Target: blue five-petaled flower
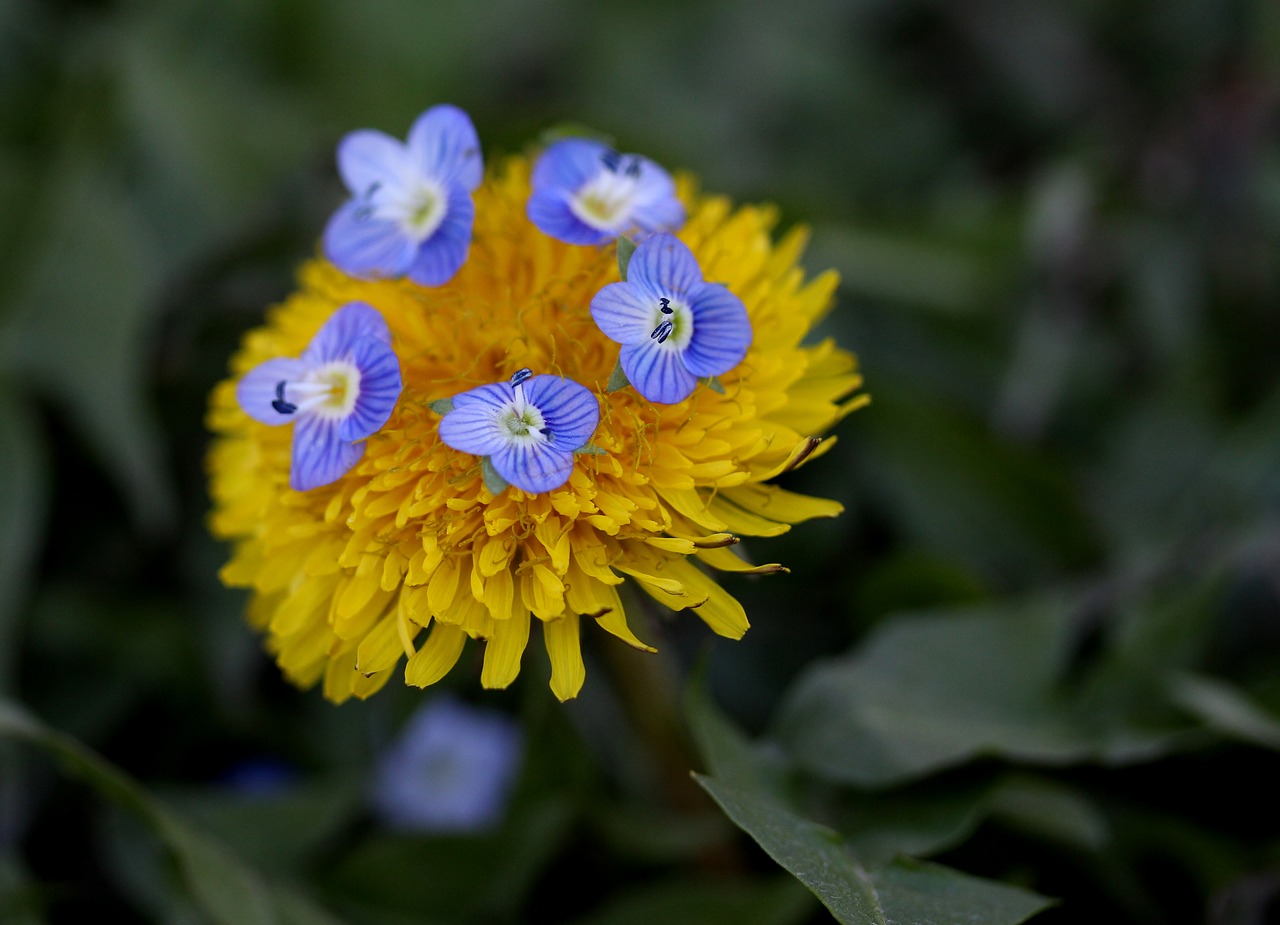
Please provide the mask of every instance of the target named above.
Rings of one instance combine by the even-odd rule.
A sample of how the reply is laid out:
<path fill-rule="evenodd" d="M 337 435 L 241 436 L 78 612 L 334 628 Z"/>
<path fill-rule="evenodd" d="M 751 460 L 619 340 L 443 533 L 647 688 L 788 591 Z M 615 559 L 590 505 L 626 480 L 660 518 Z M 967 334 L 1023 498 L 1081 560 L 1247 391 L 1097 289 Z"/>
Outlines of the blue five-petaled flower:
<path fill-rule="evenodd" d="M 567 483 L 573 468 L 575 451 L 584 447 L 595 430 L 600 416 L 598 401 L 590 391 L 578 383 L 552 375 L 532 375 L 529 369 L 521 369 L 506 382 L 484 385 L 455 396 L 439 427 L 440 438 L 452 448 L 489 459 L 494 470 L 507 482 L 529 493 L 547 492 Z"/>
<path fill-rule="evenodd" d="M 532 193 L 526 207 L 529 219 L 547 235 L 574 245 L 601 245 L 623 235 L 637 236 L 680 228 L 686 218 L 684 208 L 676 196 L 674 183 L 669 173 L 653 161 L 635 154 L 620 154 L 600 142 L 578 138 L 556 141 L 541 154 L 531 176 Z"/>
<path fill-rule="evenodd" d="M 386 322 L 371 305 L 352 301 L 338 310 L 326 321 L 299 358 L 278 358 L 266 361 L 247 373 L 237 384 L 237 398 L 242 408 L 254 419 L 269 425 L 294 424 L 290 486 L 299 492 L 332 483 L 351 469 L 365 452 L 363 440 L 379 430 L 389 418 L 402 390 L 401 372 Z"/>
<path fill-rule="evenodd" d="M 475 214 L 471 194 L 482 180 L 483 165 L 477 133 L 467 113 L 451 105 L 436 105 L 419 116 L 411 127 L 406 144 L 377 130 L 360 130 L 344 136 L 337 149 L 338 170 L 352 197 L 331 217 L 323 237 L 327 259 L 346 272 L 364 278 L 391 278 L 405 276 L 422 285 L 435 286 L 448 282 L 466 261 Z"/>
<path fill-rule="evenodd" d="M 699 379 L 723 375 L 743 360 L 752 341 L 752 328 L 743 302 L 723 285 L 704 281 L 700 266 L 689 248 L 671 234 L 660 234 L 647 239 L 638 245 L 628 264 L 627 281 L 606 285 L 593 298 L 589 309 L 604 335 L 621 344 L 620 364 L 630 383 L 649 401 L 668 404 L 682 401 L 692 393 Z"/>

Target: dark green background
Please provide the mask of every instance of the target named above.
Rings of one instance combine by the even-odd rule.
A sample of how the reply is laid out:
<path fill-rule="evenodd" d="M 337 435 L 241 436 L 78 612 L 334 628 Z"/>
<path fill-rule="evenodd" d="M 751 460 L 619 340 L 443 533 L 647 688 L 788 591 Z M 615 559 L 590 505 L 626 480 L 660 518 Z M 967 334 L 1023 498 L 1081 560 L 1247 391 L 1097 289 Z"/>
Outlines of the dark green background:
<path fill-rule="evenodd" d="M 0 1 L 0 693 L 101 752 L 271 880 L 354 923 L 828 922 L 830 914 L 737 831 L 684 773 L 712 771 L 708 791 L 768 852 L 812 887 L 841 921 L 872 921 L 798 871 L 814 855 L 782 849 L 761 834 L 766 805 L 834 827 L 903 921 L 1019 921 L 1030 909 L 954 883 L 928 908 L 898 902 L 911 876 L 943 884 L 935 869 L 884 867 L 898 852 L 1061 898 L 1035 921 L 1256 923 L 1280 920 L 1280 7 L 1269 0 L 411 3 L 410 0 Z M 240 618 L 244 598 L 217 585 L 225 550 L 206 536 L 204 400 L 239 339 L 288 290 L 341 194 L 331 152 L 357 126 L 398 134 L 429 104 L 452 101 L 471 112 L 490 160 L 524 149 L 549 127 L 572 121 L 694 174 L 708 190 L 777 203 L 784 223 L 811 225 L 810 270 L 841 273 L 841 300 L 821 331 L 860 355 L 873 403 L 841 426 L 833 452 L 784 480 L 789 488 L 840 498 L 845 516 L 751 545 L 760 561 L 784 561 L 792 576 L 726 580 L 754 627 L 741 643 L 709 642 L 696 619 L 652 614 L 662 659 L 641 664 L 595 639 L 583 696 L 565 708 L 545 688 L 544 654 L 531 646 L 520 682 L 483 695 L 464 661 L 446 683 L 472 700 L 519 713 L 531 740 L 510 823 L 484 838 L 408 838 L 384 833 L 365 813 L 362 788 L 371 762 L 425 695 L 393 684 L 369 703 L 328 704 L 286 686 Z M 182 923 L 223 920 L 182 882 L 177 837 L 57 772 L 41 749 L 0 745 L 0 922 L 81 922 L 87 914 Z M 672 723 L 691 670 L 733 724 L 760 740 L 732 761 L 710 744 L 720 721 L 695 693 L 695 746 Z M 272 758 L 297 769 L 297 786 L 269 801 L 235 796 L 224 776 L 242 760 Z M 813 847 L 815 835 L 784 825 L 788 839 Z"/>

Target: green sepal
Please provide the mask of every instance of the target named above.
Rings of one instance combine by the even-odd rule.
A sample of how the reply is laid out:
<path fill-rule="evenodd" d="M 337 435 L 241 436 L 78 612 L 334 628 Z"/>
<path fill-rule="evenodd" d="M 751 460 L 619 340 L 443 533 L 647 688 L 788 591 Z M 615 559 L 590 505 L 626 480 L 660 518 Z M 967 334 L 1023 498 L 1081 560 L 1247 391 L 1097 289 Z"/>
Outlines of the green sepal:
<path fill-rule="evenodd" d="M 435 412 L 443 416 L 447 414 L 453 410 L 453 398 L 443 398 L 428 402 L 429 407 Z"/>
<path fill-rule="evenodd" d="M 509 487 L 509 483 L 501 476 L 493 466 L 490 457 L 485 456 L 481 458 L 481 474 L 485 488 L 494 496 L 499 495 Z"/>
<path fill-rule="evenodd" d="M 621 281 L 626 281 L 628 277 L 628 269 L 630 261 L 637 246 L 633 240 L 625 236 L 621 236 L 617 238 L 616 245 L 617 259 L 620 277 Z"/>
<path fill-rule="evenodd" d="M 711 390 L 722 395 L 726 394 L 726 390 L 723 384 L 717 377 L 712 376 L 700 378 L 699 382 L 706 386 Z"/>
<path fill-rule="evenodd" d="M 589 442 L 577 448 L 573 452 L 578 455 L 607 455 L 606 451 Z"/>
<path fill-rule="evenodd" d="M 610 393 L 615 392 L 627 387 L 630 383 L 628 378 L 623 370 L 619 359 L 611 373 L 610 377 L 606 386 L 606 391 Z"/>
<path fill-rule="evenodd" d="M 543 130 L 538 137 L 538 144 L 542 147 L 548 147 L 556 142 L 568 139 L 586 139 L 599 142 L 612 148 L 614 144 L 614 136 L 579 122 L 565 121 L 553 125 Z"/>

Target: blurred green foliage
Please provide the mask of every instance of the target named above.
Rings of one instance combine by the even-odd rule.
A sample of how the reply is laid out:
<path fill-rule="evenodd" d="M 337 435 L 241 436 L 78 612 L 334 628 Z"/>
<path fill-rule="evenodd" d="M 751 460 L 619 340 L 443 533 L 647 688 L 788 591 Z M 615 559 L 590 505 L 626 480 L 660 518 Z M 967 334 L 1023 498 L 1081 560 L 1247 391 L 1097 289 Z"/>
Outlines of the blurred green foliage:
<path fill-rule="evenodd" d="M 732 923 L 1019 921 L 1068 921 L 1265 923 L 1280 910 L 1280 583 L 1280 7 L 1269 0 L 972 0 L 751 0 L 637 4 L 383 0 L 2 0 L 0 7 L 0 520 L 0 921 L 36 925 L 107 915 L 123 922 Z M 337 708 L 287 687 L 240 618 L 244 601 L 215 582 L 224 553 L 205 533 L 203 402 L 240 335 L 286 292 L 340 194 L 331 153 L 342 132 L 371 125 L 399 135 L 424 107 L 446 100 L 472 113 L 491 162 L 565 121 L 589 125 L 742 201 L 767 200 L 814 230 L 807 266 L 841 271 L 841 302 L 820 331 L 859 353 L 874 402 L 842 425 L 834 451 L 787 478 L 788 487 L 841 499 L 848 512 L 755 547 L 793 575 L 725 579 L 754 623 L 742 643 L 714 643 L 696 620 L 651 613 L 660 659 L 597 645 L 579 701 L 556 705 L 533 652 L 517 688 L 483 700 L 519 714 L 531 744 L 506 824 L 486 835 L 414 836 L 382 830 L 365 807 L 369 767 L 423 694 L 392 685 L 372 701 Z M 297 769 L 295 785 L 272 796 L 245 795 L 226 783 L 239 763 L 267 757 Z M 465 663 L 447 683 L 479 700 Z M 50 755 L 91 785 L 50 773 Z"/>

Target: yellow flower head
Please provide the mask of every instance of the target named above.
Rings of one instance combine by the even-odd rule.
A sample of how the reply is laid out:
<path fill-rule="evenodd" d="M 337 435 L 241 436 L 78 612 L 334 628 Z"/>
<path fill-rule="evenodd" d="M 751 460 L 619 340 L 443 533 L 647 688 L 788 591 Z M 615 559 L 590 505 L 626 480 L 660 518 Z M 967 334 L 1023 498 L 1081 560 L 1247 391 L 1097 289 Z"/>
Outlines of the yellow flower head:
<path fill-rule="evenodd" d="M 776 536 L 802 520 L 839 514 L 840 505 L 768 485 L 771 479 L 830 447 L 817 438 L 864 401 L 854 357 L 828 341 L 806 346 L 804 336 L 831 305 L 837 281 L 831 271 L 808 281 L 796 264 L 806 235 L 795 229 L 773 244 L 774 211 L 695 194 L 688 180 L 678 184 L 687 219 L 676 235 L 696 258 L 706 279 L 726 286 L 745 306 L 754 336 L 743 360 L 731 369 L 674 404 L 652 404 L 635 389 L 607 390 L 620 348 L 592 320 L 592 298 L 620 276 L 614 246 L 568 244 L 540 232 L 525 211 L 530 195 L 530 165 L 516 157 L 492 172 L 474 189 L 474 225 L 467 259 L 448 281 L 432 287 L 410 279 L 360 279 L 319 258 L 302 267 L 300 290 L 270 311 L 266 325 L 249 333 L 231 365 L 233 375 L 214 389 L 208 421 L 216 436 L 209 457 L 214 533 L 233 542 L 234 554 L 220 574 L 226 585 L 253 589 L 249 615 L 290 681 L 308 687 L 323 678 L 325 695 L 335 702 L 371 695 L 391 678 L 403 656 L 405 682 L 424 687 L 445 677 L 471 639 L 483 646 L 482 685 L 502 689 L 515 679 L 535 621 L 551 662 L 551 690 L 562 700 L 576 696 L 585 678 L 579 635 L 584 621 L 649 652 L 629 625 L 618 587 L 627 580 L 673 610 L 692 609 L 716 634 L 739 639 L 749 626 L 743 608 L 706 569 L 739 572 L 782 571 L 780 565 L 750 566 L 731 549 L 740 536 Z M 290 488 L 291 431 L 249 416 L 237 399 L 237 386 L 274 358 L 304 357 L 334 312 L 353 303 L 371 307 L 386 321 L 403 387 L 384 425 L 368 436 L 357 462 L 332 482 L 303 490 Z M 510 377 L 525 368 L 581 383 L 597 398 L 601 417 L 590 443 L 601 452 L 580 453 L 564 486 L 534 495 L 513 485 L 496 495 L 486 487 L 480 460 L 441 441 L 439 400 Z M 262 399 L 290 411 L 296 399 L 279 386 Z M 380 327 L 364 342 L 373 356 L 387 338 Z"/>

